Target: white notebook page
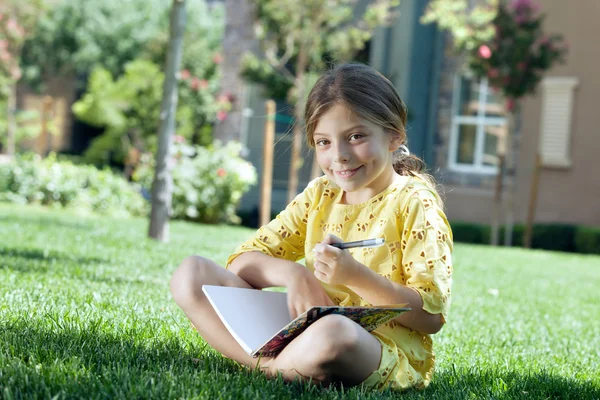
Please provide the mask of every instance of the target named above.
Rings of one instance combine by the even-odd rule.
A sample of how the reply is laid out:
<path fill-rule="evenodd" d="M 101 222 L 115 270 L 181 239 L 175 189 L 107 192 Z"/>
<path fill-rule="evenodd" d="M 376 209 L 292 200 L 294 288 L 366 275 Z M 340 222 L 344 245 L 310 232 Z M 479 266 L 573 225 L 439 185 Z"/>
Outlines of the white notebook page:
<path fill-rule="evenodd" d="M 291 322 L 287 306 L 287 294 L 285 293 L 230 287 L 204 285 L 202 289 L 222 321 L 232 335 L 249 355 L 264 344 L 282 328 Z"/>

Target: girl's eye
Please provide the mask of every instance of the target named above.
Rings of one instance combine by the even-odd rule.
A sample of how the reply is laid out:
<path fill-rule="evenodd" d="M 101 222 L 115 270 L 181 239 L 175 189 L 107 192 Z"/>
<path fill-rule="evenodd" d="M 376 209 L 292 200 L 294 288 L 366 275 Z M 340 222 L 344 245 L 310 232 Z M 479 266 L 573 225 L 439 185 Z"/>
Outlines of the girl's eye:
<path fill-rule="evenodd" d="M 352 140 L 356 140 L 360 139 L 364 137 L 364 135 L 360 133 L 355 133 L 357 134 L 352 134 L 349 139 Z"/>
<path fill-rule="evenodd" d="M 315 144 L 318 146 L 324 146 L 328 144 L 328 141 L 324 139 L 320 139 L 315 142 Z"/>

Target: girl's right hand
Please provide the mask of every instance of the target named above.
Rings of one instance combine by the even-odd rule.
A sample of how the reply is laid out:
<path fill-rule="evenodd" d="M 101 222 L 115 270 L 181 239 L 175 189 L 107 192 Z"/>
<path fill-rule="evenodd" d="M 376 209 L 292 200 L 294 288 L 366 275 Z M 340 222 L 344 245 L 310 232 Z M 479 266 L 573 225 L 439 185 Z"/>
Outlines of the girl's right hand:
<path fill-rule="evenodd" d="M 303 267 L 298 269 L 295 273 L 290 276 L 290 281 L 287 286 L 287 290 L 288 308 L 291 318 L 294 319 L 312 307 L 317 306 L 333 306 L 335 304 L 326 293 L 319 280 L 305 268 Z"/>

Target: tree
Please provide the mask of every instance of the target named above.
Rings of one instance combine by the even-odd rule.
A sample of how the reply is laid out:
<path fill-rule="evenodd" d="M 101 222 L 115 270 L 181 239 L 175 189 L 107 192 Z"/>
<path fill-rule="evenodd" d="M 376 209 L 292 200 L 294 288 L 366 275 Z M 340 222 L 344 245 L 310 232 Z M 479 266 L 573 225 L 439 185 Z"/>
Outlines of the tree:
<path fill-rule="evenodd" d="M 303 140 L 303 115 L 305 98 L 311 81 L 329 62 L 350 60 L 371 38 L 376 27 L 388 23 L 393 15 L 392 9 L 399 4 L 399 0 L 377 0 L 368 5 L 362 15 L 357 16 L 358 8 L 353 0 L 255 0 L 257 4 L 258 37 L 263 48 L 263 55 L 259 57 L 251 54 L 244 59 L 244 75 L 253 81 L 265 84 L 268 89 L 267 93 L 276 97 L 282 95 L 291 103 L 295 103 L 292 154 L 288 185 L 288 201 L 292 200 L 298 192 L 298 169 L 302 166 L 300 157 Z"/>
<path fill-rule="evenodd" d="M 171 144 L 172 144 L 175 122 L 175 114 L 178 100 L 177 83 L 183 48 L 183 37 L 185 29 L 186 15 L 185 0 L 173 0 L 171 12 L 170 37 L 165 69 L 165 76 L 163 90 L 163 99 L 161 107 L 158 149 L 157 151 L 155 176 L 152 189 L 152 206 L 149 230 L 149 236 L 160 241 L 167 242 L 169 235 L 169 226 L 168 222 L 172 198 L 172 179 L 170 171 Z"/>
<path fill-rule="evenodd" d="M 513 202 L 516 165 L 518 146 L 515 139 L 518 135 L 520 124 L 514 122 L 520 120 L 520 105 L 523 97 L 534 92 L 546 71 L 550 69 L 555 63 L 564 61 L 567 49 L 561 35 L 545 35 L 542 29 L 544 15 L 539 12 L 540 8 L 531 0 L 518 0 L 508 1 L 489 0 L 481 1 L 477 7 L 469 9 L 466 0 L 435 0 L 430 5 L 422 22 L 437 22 L 441 28 L 450 31 L 453 35 L 455 48 L 466 57 L 465 65 L 478 79 L 487 78 L 490 85 L 503 93 L 506 100 L 506 111 L 509 123 L 504 143 L 500 143 L 498 153 L 499 167 L 492 225 L 491 244 L 498 245 L 499 220 L 502 192 L 506 192 L 506 207 L 504 244 L 510 247 L 513 228 Z"/>
<path fill-rule="evenodd" d="M 97 164 L 122 165 L 130 149 L 133 156 L 127 159 L 136 161 L 138 152 L 149 151 L 156 152 L 156 122 L 160 109 L 163 74 L 160 70 L 165 60 L 169 37 L 169 3 L 162 0 L 130 0 L 126 2 L 115 2 L 111 0 L 97 0 L 92 2 L 77 2 L 61 1 L 39 20 L 36 34 L 25 43 L 23 65 L 27 82 L 43 92 L 46 78 L 59 76 L 76 77 L 88 85 L 85 95 L 74 106 L 75 115 L 84 122 L 104 129 L 103 133 L 95 138 L 86 151 L 86 159 Z M 219 69 L 214 59 L 220 52 L 223 23 L 223 7 L 218 5 L 208 6 L 205 0 L 188 0 L 186 4 L 187 14 L 191 16 L 186 28 L 181 66 L 180 94 L 185 98 L 178 106 L 177 132 L 203 146 L 212 142 L 212 125 L 229 103 L 215 100 L 218 89 Z"/>
<path fill-rule="evenodd" d="M 16 104 L 16 83 L 22 78 L 22 72 L 20 66 L 23 45 L 26 39 L 32 35 L 33 28 L 38 17 L 45 11 L 46 3 L 42 0 L 34 0 L 27 2 L 22 2 L 15 0 L 4 0 L 0 7 L 0 103 L 6 111 L 5 143 L 7 155 L 13 156 L 15 149 L 17 125 Z M 0 116 L 0 120 L 5 119 Z"/>
<path fill-rule="evenodd" d="M 245 85 L 242 75 L 242 59 L 244 55 L 257 47 L 254 32 L 254 23 L 256 16 L 256 5 L 254 0 L 225 0 L 226 18 L 221 65 L 221 80 L 220 87 L 221 95 L 227 98 L 231 105 L 230 110 L 226 113 L 221 114 L 220 122 L 215 125 L 214 138 L 224 143 L 233 140 L 240 140 L 242 127 L 242 111 L 243 97 L 245 89 Z"/>

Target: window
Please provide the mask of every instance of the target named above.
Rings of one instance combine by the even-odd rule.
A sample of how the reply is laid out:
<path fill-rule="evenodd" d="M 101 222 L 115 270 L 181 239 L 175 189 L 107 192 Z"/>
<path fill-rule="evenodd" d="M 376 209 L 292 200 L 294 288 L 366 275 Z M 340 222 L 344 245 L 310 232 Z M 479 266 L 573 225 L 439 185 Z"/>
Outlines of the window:
<path fill-rule="evenodd" d="M 467 76 L 456 76 L 454 84 L 452 110 L 452 121 L 449 152 L 449 168 L 456 171 L 489 174 L 496 174 L 498 166 L 498 151 L 503 142 L 506 132 L 506 122 L 504 107 L 504 101 L 501 95 L 492 88 L 488 86 L 487 79 L 479 81 Z"/>
<path fill-rule="evenodd" d="M 543 165 L 551 167 L 569 167 L 572 163 L 570 156 L 571 126 L 574 91 L 578 85 L 578 79 L 575 77 L 546 77 L 542 82 L 542 109 L 540 129 L 540 143 L 539 152 L 541 156 Z"/>

